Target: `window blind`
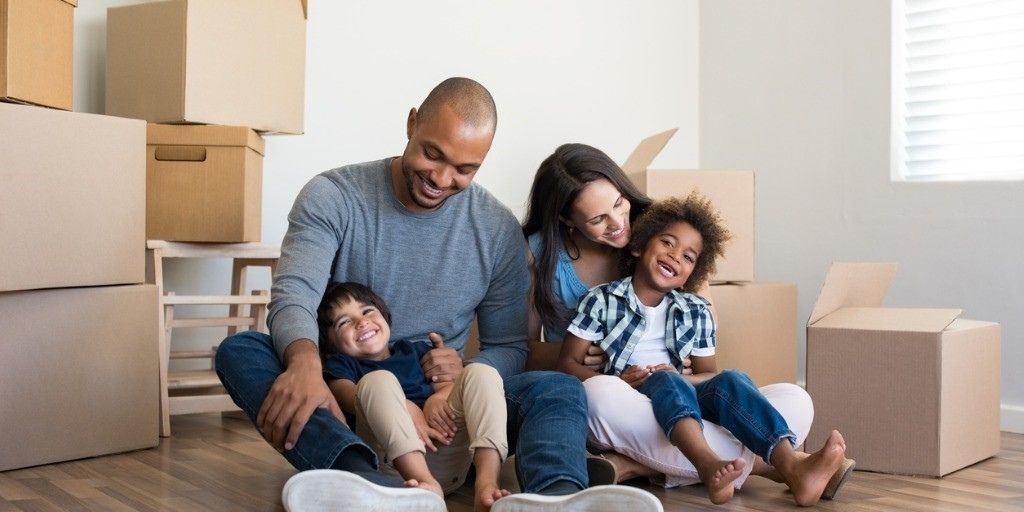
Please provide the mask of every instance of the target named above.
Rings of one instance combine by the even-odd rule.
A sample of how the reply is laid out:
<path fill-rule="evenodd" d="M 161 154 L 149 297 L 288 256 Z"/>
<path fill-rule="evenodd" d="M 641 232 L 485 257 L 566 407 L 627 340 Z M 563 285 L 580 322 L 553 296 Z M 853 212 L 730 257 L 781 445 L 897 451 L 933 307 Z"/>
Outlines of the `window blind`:
<path fill-rule="evenodd" d="M 987 180 L 1024 178 L 1024 0 L 893 0 L 893 175 L 896 180 Z"/>

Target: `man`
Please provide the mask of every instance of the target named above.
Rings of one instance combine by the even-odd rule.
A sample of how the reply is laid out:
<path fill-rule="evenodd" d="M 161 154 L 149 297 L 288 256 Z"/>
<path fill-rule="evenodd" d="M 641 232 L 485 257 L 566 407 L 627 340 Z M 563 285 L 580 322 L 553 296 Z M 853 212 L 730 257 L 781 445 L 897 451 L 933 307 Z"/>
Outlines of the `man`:
<path fill-rule="evenodd" d="M 654 497 L 632 488 L 603 488 L 577 493 L 589 485 L 585 456 L 586 397 L 577 379 L 555 372 L 522 372 L 526 357 L 526 304 L 529 281 L 522 234 L 513 214 L 473 180 L 489 150 L 495 132 L 497 115 L 492 97 L 482 85 L 465 78 L 449 78 L 434 88 L 418 109 L 410 109 L 407 121 L 407 146 L 400 157 L 342 167 L 316 176 L 302 189 L 291 211 L 273 289 L 269 316 L 270 336 L 249 332 L 227 338 L 217 351 L 217 373 L 235 401 L 249 415 L 263 436 L 299 470 L 338 469 L 347 473 L 313 471 L 295 478 L 285 488 L 285 505 L 306 510 L 343 504 L 347 510 L 380 505 L 379 500 L 394 500 L 387 508 L 432 507 L 421 489 L 400 489 L 402 481 L 377 472 L 377 460 L 371 449 L 351 431 L 323 379 L 317 345 L 316 310 L 328 281 L 355 281 L 368 285 L 382 296 L 395 318 L 391 338 L 436 344 L 421 360 L 427 379 L 436 382 L 453 381 L 464 366 L 459 354 L 466 342 L 474 316 L 478 321 L 482 351 L 467 363 L 492 365 L 504 377 L 510 450 L 516 453 L 517 472 L 524 492 L 567 498 L 520 495 L 499 500 L 524 507 L 587 506 L 597 502 L 648 505 Z"/>

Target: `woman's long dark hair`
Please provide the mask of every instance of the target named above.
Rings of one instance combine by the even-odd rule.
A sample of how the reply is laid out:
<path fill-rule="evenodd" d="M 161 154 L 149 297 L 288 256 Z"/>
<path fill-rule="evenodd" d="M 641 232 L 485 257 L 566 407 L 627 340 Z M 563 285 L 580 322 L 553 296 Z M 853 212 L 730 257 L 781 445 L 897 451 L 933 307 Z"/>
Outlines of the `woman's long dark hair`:
<path fill-rule="evenodd" d="M 524 235 L 528 237 L 534 233 L 541 232 L 542 249 L 540 254 L 535 254 L 533 300 L 543 324 L 547 325 L 567 320 L 569 312 L 555 299 L 552 283 L 559 250 L 564 241 L 570 240 L 569 228 L 560 218 L 569 218 L 572 206 L 579 193 L 588 183 L 605 178 L 614 185 L 631 204 L 630 217 L 631 222 L 651 204 L 651 200 L 632 183 L 618 165 L 599 149 L 584 144 L 572 143 L 563 145 L 542 162 L 537 172 L 531 189 L 526 218 L 523 224 Z"/>

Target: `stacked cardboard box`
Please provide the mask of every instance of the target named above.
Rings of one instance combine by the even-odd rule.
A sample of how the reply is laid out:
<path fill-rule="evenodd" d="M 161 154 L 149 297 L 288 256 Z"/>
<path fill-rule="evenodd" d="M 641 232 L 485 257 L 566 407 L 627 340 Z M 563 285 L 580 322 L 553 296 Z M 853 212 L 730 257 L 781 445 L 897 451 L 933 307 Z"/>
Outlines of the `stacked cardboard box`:
<path fill-rule="evenodd" d="M 0 375 L 0 429 L 11 442 L 0 443 L 0 470 L 156 446 L 158 417 L 157 386 L 157 288 L 144 283 L 144 152 L 145 124 L 141 121 L 0 103 L 0 236 L 0 319 L 0 359 L 8 365 Z"/>
<path fill-rule="evenodd" d="M 0 101 L 33 104 L 68 110 L 72 109 L 72 48 L 74 11 L 78 0 L 0 0 Z"/>
<path fill-rule="evenodd" d="M 149 120 L 147 174 L 147 239 L 198 242 L 259 242 L 261 219 L 263 140 L 257 132 L 301 134 L 303 130 L 306 14 L 306 0 L 226 0 L 208 1 L 168 0 L 108 9 L 106 69 L 106 110 L 108 114 Z"/>
<path fill-rule="evenodd" d="M 807 388 L 815 404 L 815 420 L 807 441 L 810 446 L 820 446 L 832 429 L 839 429 L 846 438 L 849 456 L 857 459 L 859 469 L 898 474 L 941 476 L 999 453 L 1000 442 L 1000 327 L 997 323 L 960 319 L 960 309 L 913 309 L 880 307 L 895 273 L 895 264 L 863 263 L 835 263 L 829 271 L 807 324 Z"/>
<path fill-rule="evenodd" d="M 754 281 L 755 229 L 755 177 L 753 171 L 722 170 L 664 170 L 650 169 L 650 165 L 675 133 L 676 128 L 643 139 L 621 167 L 641 190 L 655 200 L 671 197 L 684 197 L 695 189 L 708 197 L 718 209 L 733 237 L 726 249 L 726 256 L 716 261 L 717 271 L 712 277 L 711 297 L 718 320 L 718 348 L 716 352 L 719 368 L 738 368 L 748 373 L 759 386 L 779 382 L 796 382 L 796 285 L 792 283 L 763 283 Z"/>

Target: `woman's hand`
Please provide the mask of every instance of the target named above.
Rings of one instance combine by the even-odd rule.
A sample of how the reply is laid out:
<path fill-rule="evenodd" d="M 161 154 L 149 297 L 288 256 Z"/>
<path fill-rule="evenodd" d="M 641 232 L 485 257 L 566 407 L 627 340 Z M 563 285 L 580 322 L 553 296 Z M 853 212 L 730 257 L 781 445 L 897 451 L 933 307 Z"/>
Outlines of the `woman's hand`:
<path fill-rule="evenodd" d="M 407 400 L 406 405 L 411 418 L 421 440 L 428 449 L 435 453 L 438 451 L 432 440 L 436 440 L 446 445 L 450 445 L 450 441 L 445 434 L 429 426 L 426 419 L 423 411 L 414 403 Z"/>
<path fill-rule="evenodd" d="M 600 372 L 606 363 L 608 359 L 606 352 L 597 344 L 592 344 L 587 348 L 587 352 L 584 358 L 583 365 L 596 372 Z"/>
<path fill-rule="evenodd" d="M 634 365 L 628 367 L 620 374 L 620 378 L 635 389 L 639 388 L 649 377 L 653 373 L 650 366 L 642 366 Z"/>

